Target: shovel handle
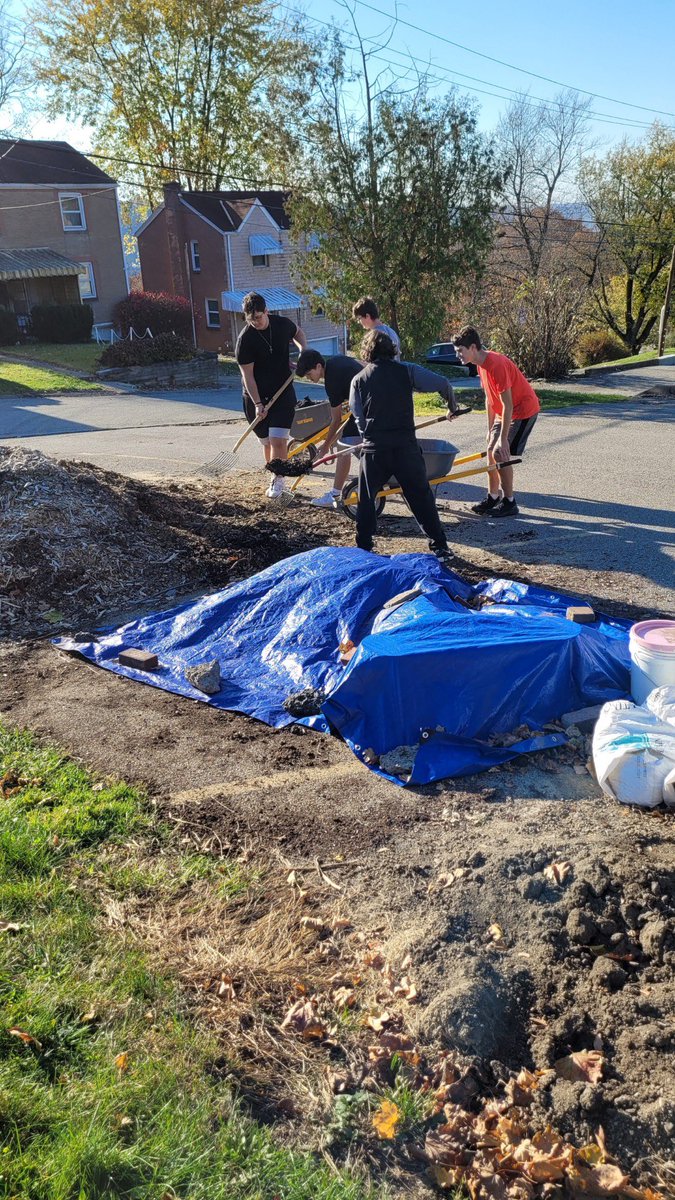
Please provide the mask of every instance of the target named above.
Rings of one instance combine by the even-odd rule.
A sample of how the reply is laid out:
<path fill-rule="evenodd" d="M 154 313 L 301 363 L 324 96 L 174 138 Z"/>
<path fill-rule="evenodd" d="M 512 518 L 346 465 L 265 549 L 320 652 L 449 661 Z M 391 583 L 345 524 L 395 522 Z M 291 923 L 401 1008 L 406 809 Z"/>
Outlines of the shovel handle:
<path fill-rule="evenodd" d="M 415 426 L 416 430 L 423 429 L 435 424 L 448 420 L 454 420 L 472 411 L 470 407 L 458 408 L 454 413 L 450 413 L 441 415 L 422 422 Z"/>

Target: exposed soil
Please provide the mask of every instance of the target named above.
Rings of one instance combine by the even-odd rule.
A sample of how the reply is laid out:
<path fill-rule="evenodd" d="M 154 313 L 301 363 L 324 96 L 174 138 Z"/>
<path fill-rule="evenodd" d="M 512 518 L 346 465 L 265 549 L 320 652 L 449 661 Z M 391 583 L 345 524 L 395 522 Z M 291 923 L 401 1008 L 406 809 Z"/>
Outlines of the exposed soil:
<path fill-rule="evenodd" d="M 61 464 L 74 489 L 104 500 L 123 516 L 128 537 L 80 556 L 72 595 L 64 599 L 62 570 L 51 573 L 43 523 L 21 558 L 23 576 L 15 575 L 4 629 L 11 635 L 0 648 L 0 717 L 56 741 L 98 771 L 145 783 L 163 811 L 222 839 L 302 868 L 341 857 L 355 864 L 339 872 L 343 901 L 356 928 L 376 932 L 392 962 L 412 956 L 411 974 L 421 994 L 410 1027 L 421 1043 L 453 1047 L 481 1062 L 492 1081 L 522 1067 L 550 1071 L 554 1061 L 574 1051 L 598 1049 L 605 1058 L 600 1082 L 571 1083 L 551 1073 L 543 1076 L 536 1111 L 581 1146 L 603 1126 L 610 1151 L 639 1179 L 658 1183 L 675 1134 L 675 999 L 671 981 L 675 959 L 675 861 L 672 816 L 620 808 L 601 795 L 585 768 L 584 746 L 550 752 L 468 779 L 405 791 L 369 774 L 338 740 L 296 728 L 276 732 L 252 720 L 133 683 L 55 652 L 45 639 L 21 640 L 40 627 L 40 605 L 57 605 L 70 625 L 85 628 L 130 608 L 158 607 L 200 587 L 218 587 L 290 553 L 328 542 L 351 543 L 353 528 L 335 514 L 298 505 L 283 511 L 260 502 L 260 477 L 159 489 L 88 468 Z M 602 578 L 539 565 L 536 580 L 602 601 Z M 523 578 L 533 574 L 475 549 L 457 565 L 471 580 L 495 572 Z M 387 550 L 421 549 L 407 518 L 383 522 Z M 614 592 L 608 608 L 634 615 L 629 596 Z M 571 864 L 561 883 L 543 873 L 553 862 Z M 117 553 L 117 573 L 101 570 L 106 554 Z M 177 555 L 160 569 L 150 559 Z"/>

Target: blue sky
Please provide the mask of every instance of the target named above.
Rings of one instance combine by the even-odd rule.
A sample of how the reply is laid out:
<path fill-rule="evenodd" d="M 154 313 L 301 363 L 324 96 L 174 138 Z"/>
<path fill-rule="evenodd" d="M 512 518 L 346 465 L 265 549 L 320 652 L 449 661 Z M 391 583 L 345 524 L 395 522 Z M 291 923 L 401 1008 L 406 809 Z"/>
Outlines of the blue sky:
<path fill-rule="evenodd" d="M 593 132 L 601 149 L 627 136 L 638 139 L 644 132 L 644 126 L 657 118 L 675 128 L 675 95 L 672 60 L 675 37 L 675 0 L 643 0 L 640 5 L 624 0 L 564 0 L 557 4 L 545 4 L 543 0 L 478 0 L 472 5 L 445 0 L 425 0 L 424 4 L 389 0 L 350 0 L 363 37 L 377 38 L 388 31 L 396 7 L 400 21 L 381 56 L 403 69 L 412 55 L 418 67 L 427 66 L 439 91 L 454 84 L 463 92 L 472 94 L 480 109 L 479 123 L 486 130 L 494 127 L 512 91 L 526 91 L 533 97 L 550 99 L 560 90 L 558 84 L 526 75 L 525 70 L 605 97 L 593 99 L 593 111 L 604 116 L 595 120 Z M 313 32 L 322 31 L 321 22 L 338 21 L 348 34 L 352 23 L 340 0 L 281 0 L 281 8 L 302 9 Z M 53 122 L 38 119 L 32 122 L 32 136 L 65 137 L 83 150 L 90 144 L 90 131 L 62 120 Z M 16 23 L 27 7 L 19 0 L 12 0 L 11 11 Z M 523 71 L 490 61 L 481 53 Z M 442 38 L 461 44 L 462 48 L 448 44 Z"/>

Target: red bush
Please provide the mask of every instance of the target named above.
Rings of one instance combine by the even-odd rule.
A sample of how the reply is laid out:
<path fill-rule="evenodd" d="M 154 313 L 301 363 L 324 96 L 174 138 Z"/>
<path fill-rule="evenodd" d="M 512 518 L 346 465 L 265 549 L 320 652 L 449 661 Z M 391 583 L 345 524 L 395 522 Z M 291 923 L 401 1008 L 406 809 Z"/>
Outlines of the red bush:
<path fill-rule="evenodd" d="M 163 362 L 188 361 L 195 357 L 195 351 L 191 340 L 175 336 L 170 333 L 162 333 L 154 337 L 113 343 L 102 352 L 99 362 L 102 367 L 114 368 L 146 365 Z"/>
<path fill-rule="evenodd" d="M 123 300 L 118 303 L 115 309 L 114 318 L 123 336 L 127 336 L 131 327 L 138 335 L 143 335 L 148 327 L 154 336 L 163 333 L 174 334 L 192 341 L 193 337 L 191 306 L 186 298 L 165 293 L 139 292 L 133 291 Z"/>

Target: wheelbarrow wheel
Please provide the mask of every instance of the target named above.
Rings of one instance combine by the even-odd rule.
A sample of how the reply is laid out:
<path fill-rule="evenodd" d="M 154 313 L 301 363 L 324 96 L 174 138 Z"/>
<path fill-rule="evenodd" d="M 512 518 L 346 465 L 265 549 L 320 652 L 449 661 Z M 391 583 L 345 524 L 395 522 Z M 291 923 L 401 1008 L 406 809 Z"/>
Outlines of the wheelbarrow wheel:
<path fill-rule="evenodd" d="M 288 450 L 289 456 L 293 455 L 305 448 L 309 456 L 309 460 L 312 464 L 318 456 L 319 451 L 317 446 L 313 444 L 306 446 L 304 442 L 296 439 L 291 439 L 288 443 Z"/>
<path fill-rule="evenodd" d="M 338 504 L 338 508 L 352 520 L 356 522 L 357 508 L 357 503 L 354 501 L 348 503 L 349 497 L 356 492 L 358 485 L 358 478 L 354 477 L 347 480 L 342 489 Z M 376 500 L 376 515 L 379 516 L 384 509 L 386 501 L 385 497 L 378 497 Z"/>

